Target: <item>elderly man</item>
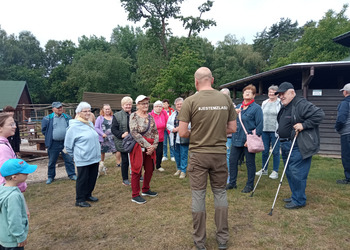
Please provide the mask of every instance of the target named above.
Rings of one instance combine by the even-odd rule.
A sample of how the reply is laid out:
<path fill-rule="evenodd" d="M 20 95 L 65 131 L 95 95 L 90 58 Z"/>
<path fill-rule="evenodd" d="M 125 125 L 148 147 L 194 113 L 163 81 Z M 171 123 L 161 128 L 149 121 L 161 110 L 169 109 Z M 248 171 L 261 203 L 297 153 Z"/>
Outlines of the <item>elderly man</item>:
<path fill-rule="evenodd" d="M 337 184 L 350 184 L 350 127 L 350 83 L 348 83 L 341 90 L 345 98 L 343 100 L 338 106 L 337 112 L 338 110 L 337 118 L 335 126 L 336 131 L 341 135 L 341 154 L 343 167 L 344 169 L 345 179 L 337 180 Z"/>
<path fill-rule="evenodd" d="M 323 111 L 305 99 L 296 95 L 293 84 L 287 82 L 283 82 L 275 93 L 276 95 L 278 94 L 283 106 L 278 114 L 277 119 L 279 125 L 278 132 L 281 144 L 282 158 L 285 165 L 290 150 L 292 150 L 288 165 L 286 170 L 286 174 L 292 194 L 292 197 L 284 199 L 286 209 L 295 209 L 303 207 L 306 205 L 306 196 L 305 192 L 307 179 L 311 164 L 312 156 L 318 152 L 320 144 L 319 131 L 319 126 L 325 115 Z M 291 149 L 292 142 L 297 131 L 299 133 L 293 148 Z"/>
<path fill-rule="evenodd" d="M 64 141 L 66 132 L 66 128 L 68 127 L 71 117 L 63 112 L 63 108 L 61 102 L 52 102 L 52 111 L 54 112 L 49 115 L 44 117 L 42 121 L 42 132 L 45 137 L 45 144 L 48 149 L 49 162 L 48 167 L 48 178 L 45 184 L 51 184 L 54 180 L 56 173 L 56 163 L 60 153 L 64 159 L 66 170 L 68 177 L 72 180 L 76 180 L 75 167 L 72 158 L 67 154 L 63 152 L 64 146 Z"/>
<path fill-rule="evenodd" d="M 195 87 L 199 92 L 187 98 L 183 103 L 179 116 L 179 133 L 180 137 L 190 137 L 190 142 L 189 149 L 190 151 L 188 171 L 192 193 L 192 198 L 193 236 L 195 246 L 199 249 L 205 249 L 206 233 L 206 221 L 205 200 L 207 184 L 207 178 L 209 173 L 212 191 L 214 195 L 215 210 L 216 238 L 219 249 L 226 249 L 229 237 L 228 228 L 228 205 L 225 187 L 228 174 L 226 159 L 226 135 L 236 131 L 236 119 L 237 115 L 230 97 L 212 88 L 214 79 L 210 70 L 205 67 L 200 67 L 195 74 Z M 191 131 L 188 130 L 188 125 L 191 121 Z"/>

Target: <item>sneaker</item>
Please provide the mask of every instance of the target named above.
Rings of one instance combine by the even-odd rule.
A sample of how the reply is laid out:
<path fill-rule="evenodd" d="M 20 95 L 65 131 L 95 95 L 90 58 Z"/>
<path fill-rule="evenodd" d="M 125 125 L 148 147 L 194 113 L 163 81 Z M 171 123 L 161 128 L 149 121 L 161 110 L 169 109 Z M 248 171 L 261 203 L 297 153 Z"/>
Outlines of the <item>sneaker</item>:
<path fill-rule="evenodd" d="M 167 157 L 163 157 L 162 160 L 163 161 L 167 161 L 169 159 Z"/>
<path fill-rule="evenodd" d="M 182 170 L 177 170 L 175 174 L 173 175 L 176 176 L 180 175 L 181 171 Z"/>
<path fill-rule="evenodd" d="M 139 196 L 132 198 L 131 201 L 137 203 L 138 204 L 142 204 L 146 203 L 146 200 L 141 197 L 142 196 Z"/>
<path fill-rule="evenodd" d="M 46 182 L 46 184 L 51 184 L 54 180 L 54 178 L 51 178 L 49 177 Z"/>
<path fill-rule="evenodd" d="M 272 172 L 269 176 L 269 178 L 273 179 L 277 179 L 278 177 L 278 172 L 274 171 L 272 171 Z"/>
<path fill-rule="evenodd" d="M 264 175 L 268 175 L 268 170 L 264 170 L 262 169 L 257 172 L 256 173 L 257 176 Z"/>
<path fill-rule="evenodd" d="M 184 179 L 186 177 L 186 173 L 182 172 L 181 173 L 179 178 L 182 179 Z"/>
<path fill-rule="evenodd" d="M 161 167 L 157 169 L 160 173 L 161 172 L 165 171 L 164 168 Z"/>
<path fill-rule="evenodd" d="M 350 184 L 350 180 L 346 179 L 340 179 L 342 180 L 337 180 L 336 183 L 339 184 Z"/>
<path fill-rule="evenodd" d="M 142 175 L 140 178 L 140 182 L 143 182 L 144 179 Z"/>
<path fill-rule="evenodd" d="M 125 186 L 130 186 L 131 184 L 128 179 L 124 180 L 123 180 L 122 184 Z"/>
<path fill-rule="evenodd" d="M 171 161 L 175 162 L 175 158 L 173 157 L 171 157 Z"/>
<path fill-rule="evenodd" d="M 253 187 L 249 186 L 245 186 L 243 190 L 240 192 L 245 193 L 250 193 L 253 189 Z"/>
<path fill-rule="evenodd" d="M 70 178 L 68 179 L 75 181 L 77 180 L 77 176 L 76 175 L 72 175 L 68 177 Z"/>
<path fill-rule="evenodd" d="M 237 187 L 237 185 L 236 184 L 232 185 L 233 184 L 227 184 L 225 189 L 228 190 L 232 189 L 236 189 Z"/>
<path fill-rule="evenodd" d="M 148 192 L 142 192 L 141 195 L 144 196 L 156 197 L 158 194 L 157 192 L 154 192 L 150 190 L 146 191 Z"/>

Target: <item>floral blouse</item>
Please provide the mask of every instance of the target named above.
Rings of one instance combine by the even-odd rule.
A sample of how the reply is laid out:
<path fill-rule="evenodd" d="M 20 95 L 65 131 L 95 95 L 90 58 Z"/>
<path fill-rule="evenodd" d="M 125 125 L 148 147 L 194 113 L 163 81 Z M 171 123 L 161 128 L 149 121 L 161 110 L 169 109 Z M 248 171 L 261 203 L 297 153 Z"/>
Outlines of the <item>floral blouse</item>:
<path fill-rule="evenodd" d="M 144 139 L 144 137 L 152 139 L 155 139 L 153 144 L 156 148 L 158 145 L 159 137 L 157 129 L 154 118 L 153 117 L 149 115 L 145 118 L 141 117 L 134 112 L 130 116 L 129 125 L 130 129 L 130 133 L 137 143 L 139 143 L 141 147 L 146 148 L 152 145 L 148 142 L 148 141 Z M 140 133 L 144 133 L 146 130 L 148 126 L 149 118 L 151 123 L 149 128 L 147 132 L 145 134 L 141 135 Z"/>

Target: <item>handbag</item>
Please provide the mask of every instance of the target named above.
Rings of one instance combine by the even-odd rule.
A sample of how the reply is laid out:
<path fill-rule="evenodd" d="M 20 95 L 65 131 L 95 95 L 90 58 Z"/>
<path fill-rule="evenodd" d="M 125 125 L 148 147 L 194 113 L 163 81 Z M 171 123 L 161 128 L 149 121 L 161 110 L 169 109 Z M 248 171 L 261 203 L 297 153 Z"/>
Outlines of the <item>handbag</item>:
<path fill-rule="evenodd" d="M 256 134 L 256 130 L 255 128 L 252 132 L 252 134 L 248 134 L 242 121 L 241 117 L 241 113 L 239 113 L 239 118 L 247 138 L 247 144 L 248 152 L 253 153 L 258 153 L 264 151 L 264 145 L 262 139 L 262 138 L 257 135 Z"/>
<path fill-rule="evenodd" d="M 133 135 L 129 134 L 122 140 L 122 145 L 125 151 L 125 152 L 130 153 L 133 149 L 136 143 L 136 140 L 131 136 Z M 149 130 L 151 121 L 150 116 L 151 115 L 148 115 L 148 119 L 149 121 L 147 129 L 146 128 L 145 132 L 139 134 L 143 135 Z"/>

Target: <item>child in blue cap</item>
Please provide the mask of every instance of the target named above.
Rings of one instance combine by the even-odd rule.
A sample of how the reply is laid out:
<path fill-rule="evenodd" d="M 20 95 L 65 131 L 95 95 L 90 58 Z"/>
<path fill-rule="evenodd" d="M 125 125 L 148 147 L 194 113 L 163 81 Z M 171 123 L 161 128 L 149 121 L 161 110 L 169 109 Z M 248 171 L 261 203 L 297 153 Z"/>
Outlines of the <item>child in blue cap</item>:
<path fill-rule="evenodd" d="M 9 159 L 1 166 L 0 171 L 1 175 L 5 178 L 6 182 L 0 185 L 0 249 L 11 249 L 9 248 L 23 249 L 27 243 L 28 227 L 28 217 L 26 211 L 26 203 L 23 195 L 17 185 L 22 182 L 26 181 L 28 174 L 32 173 L 37 169 L 37 165 L 30 165 L 21 159 Z"/>

